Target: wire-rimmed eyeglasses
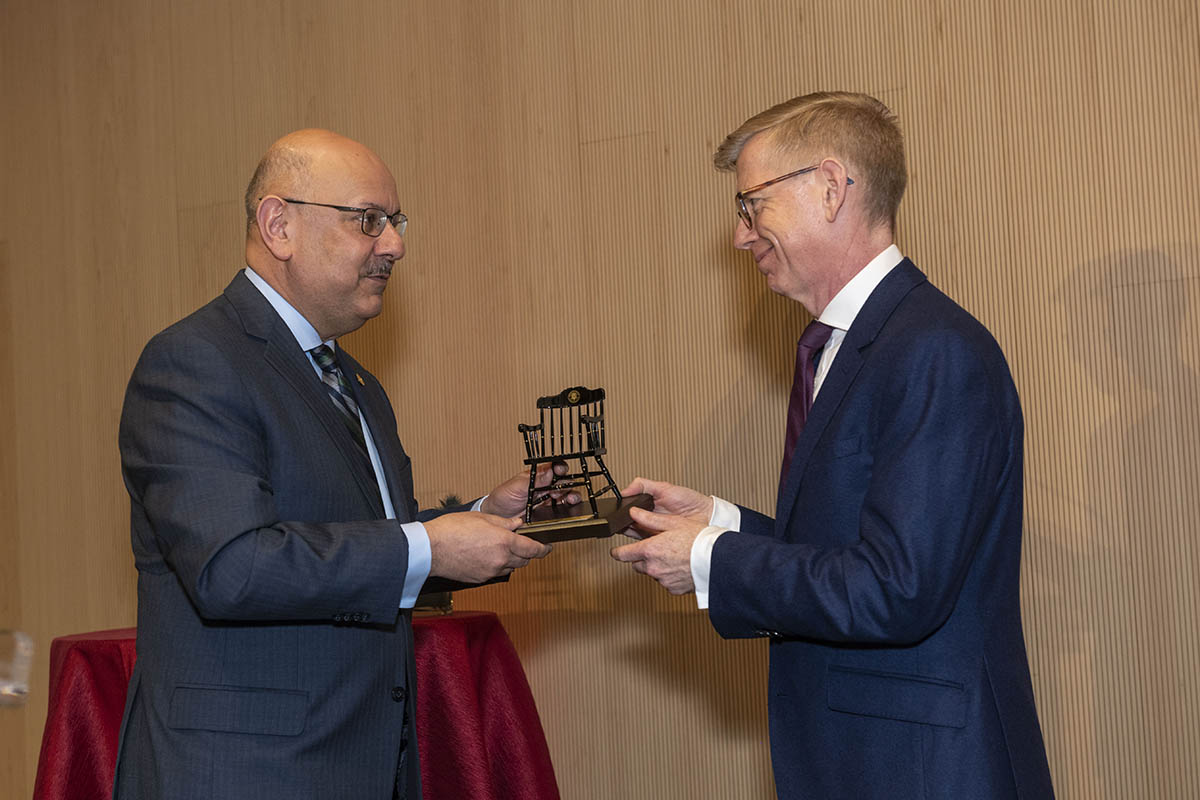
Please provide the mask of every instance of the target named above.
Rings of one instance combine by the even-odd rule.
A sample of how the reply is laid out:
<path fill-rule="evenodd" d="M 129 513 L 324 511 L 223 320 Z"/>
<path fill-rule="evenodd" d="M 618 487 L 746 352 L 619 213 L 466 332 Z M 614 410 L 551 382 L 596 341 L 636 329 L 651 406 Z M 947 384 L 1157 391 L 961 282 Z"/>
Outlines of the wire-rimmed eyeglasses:
<path fill-rule="evenodd" d="M 373 207 L 361 208 L 287 198 L 281 198 L 290 203 L 325 207 L 347 212 L 359 213 L 362 232 L 366 235 L 375 238 L 379 237 L 384 231 L 386 224 L 390 223 L 395 229 L 399 236 L 403 236 L 407 226 L 407 217 L 401 210 L 389 216 L 383 209 Z"/>

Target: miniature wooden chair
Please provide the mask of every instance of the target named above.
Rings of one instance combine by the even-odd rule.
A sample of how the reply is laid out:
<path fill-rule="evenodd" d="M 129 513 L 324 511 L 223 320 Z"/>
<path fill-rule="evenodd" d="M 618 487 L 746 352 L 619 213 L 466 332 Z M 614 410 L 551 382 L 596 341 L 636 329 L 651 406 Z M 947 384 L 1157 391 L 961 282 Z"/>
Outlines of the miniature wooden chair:
<path fill-rule="evenodd" d="M 530 482 L 525 517 L 526 524 L 533 522 L 533 508 L 546 497 L 548 489 L 543 489 L 535 496 L 537 465 L 558 462 L 566 463 L 568 471 L 554 480 L 553 487 L 555 491 L 573 488 L 585 488 L 593 519 L 599 516 L 596 499 L 611 491 L 618 503 L 622 499 L 602 458 L 605 453 L 604 388 L 590 389 L 581 386 L 568 388 L 556 395 L 538 398 L 539 422 L 533 425 L 519 424 L 518 429 L 523 435 L 527 457 L 523 460 L 530 470 Z M 595 477 L 603 477 L 603 486 L 598 490 L 593 488 L 592 481 Z M 578 461 L 578 470 L 571 471 L 571 461 Z M 589 459 L 595 460 L 595 469 L 589 464 Z M 552 508 L 558 503 L 551 497 Z"/>

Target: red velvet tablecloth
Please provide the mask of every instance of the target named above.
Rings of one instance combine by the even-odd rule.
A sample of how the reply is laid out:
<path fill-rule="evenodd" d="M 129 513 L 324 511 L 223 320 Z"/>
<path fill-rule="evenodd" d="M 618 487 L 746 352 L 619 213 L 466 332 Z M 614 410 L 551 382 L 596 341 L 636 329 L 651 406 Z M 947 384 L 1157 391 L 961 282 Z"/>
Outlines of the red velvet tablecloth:
<path fill-rule="evenodd" d="M 418 676 L 417 726 L 425 800 L 558 800 L 559 796 L 543 731 L 525 675 L 508 636 L 494 613 L 456 612 L 446 616 L 413 618 Z M 33 800 L 107 800 L 111 795 L 119 730 L 128 684 L 135 660 L 135 627 L 60 637 L 51 642 L 49 704 Z"/>

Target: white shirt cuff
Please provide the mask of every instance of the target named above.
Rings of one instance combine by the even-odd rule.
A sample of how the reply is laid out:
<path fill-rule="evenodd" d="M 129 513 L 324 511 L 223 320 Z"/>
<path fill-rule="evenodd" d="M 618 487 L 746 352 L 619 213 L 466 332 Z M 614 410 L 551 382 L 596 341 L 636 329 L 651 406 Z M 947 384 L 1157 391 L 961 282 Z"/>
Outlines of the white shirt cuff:
<path fill-rule="evenodd" d="M 402 523 L 401 528 L 408 541 L 408 568 L 405 578 L 400 608 L 412 608 L 415 604 L 417 597 L 431 570 L 431 549 L 428 535 L 422 523 L 418 522 Z"/>
<path fill-rule="evenodd" d="M 713 495 L 713 510 L 708 524 L 732 530 L 740 530 L 740 508 L 734 504 Z"/>
<path fill-rule="evenodd" d="M 712 495 L 713 507 L 708 526 L 697 536 L 690 553 L 690 563 L 698 609 L 707 609 L 712 550 L 717 538 L 725 532 L 740 529 L 740 510 L 736 505 Z"/>
<path fill-rule="evenodd" d="M 690 563 L 698 609 L 708 609 L 708 596 L 712 549 L 717 538 L 728 530 L 723 528 L 710 525 L 702 530 L 695 540 L 691 549 L 690 558 Z"/>

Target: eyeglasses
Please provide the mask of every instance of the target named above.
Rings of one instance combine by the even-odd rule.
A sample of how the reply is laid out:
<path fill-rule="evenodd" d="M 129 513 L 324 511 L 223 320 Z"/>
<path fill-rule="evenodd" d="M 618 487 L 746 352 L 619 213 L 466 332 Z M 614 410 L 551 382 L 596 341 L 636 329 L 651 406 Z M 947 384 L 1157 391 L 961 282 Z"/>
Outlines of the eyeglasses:
<path fill-rule="evenodd" d="M 283 198 L 287 203 L 318 206 L 335 209 L 341 211 L 359 213 L 362 232 L 366 235 L 375 238 L 379 237 L 383 232 L 387 223 L 391 224 L 400 236 L 404 235 L 407 225 L 407 217 L 403 212 L 399 211 L 391 215 L 386 214 L 382 209 L 369 207 L 365 208 L 352 207 L 307 201 L 303 201 L 289 198 Z"/>
<path fill-rule="evenodd" d="M 753 229 L 754 225 L 753 217 L 746 201 L 748 195 L 788 179 L 815 171 L 820 166 L 819 164 L 797 170 L 748 188 L 736 194 L 735 197 L 738 208 L 738 216 L 747 227 Z M 854 179 L 847 177 L 846 182 L 848 186 L 854 184 Z"/>

